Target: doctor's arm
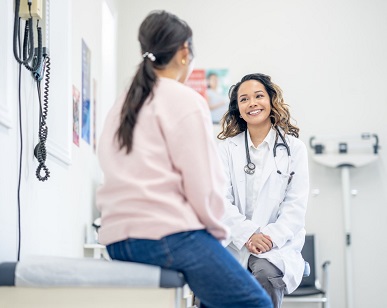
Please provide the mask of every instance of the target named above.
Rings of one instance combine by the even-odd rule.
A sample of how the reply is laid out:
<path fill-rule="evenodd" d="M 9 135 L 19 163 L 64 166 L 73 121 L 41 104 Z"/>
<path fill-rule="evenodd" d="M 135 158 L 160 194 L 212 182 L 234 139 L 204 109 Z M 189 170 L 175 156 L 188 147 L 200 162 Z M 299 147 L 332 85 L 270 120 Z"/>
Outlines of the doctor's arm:
<path fill-rule="evenodd" d="M 296 173 L 286 190 L 284 199 L 280 205 L 277 220 L 274 222 L 269 224 L 261 229 L 262 233 L 269 235 L 274 244 L 279 248 L 285 245 L 287 241 L 292 240 L 296 234 L 304 228 L 305 224 L 305 219 L 309 190 L 309 180 L 308 161 L 307 150 L 305 146 L 301 141 L 297 140 L 298 144 L 293 146 L 291 160 L 292 158 L 292 170 Z"/>
<path fill-rule="evenodd" d="M 233 162 L 228 148 L 227 141 L 224 141 L 219 144 L 218 149 L 222 164 L 223 173 L 225 180 L 224 194 L 225 212 L 222 220 L 230 229 L 231 236 L 225 243 L 226 247 L 232 242 L 240 250 L 248 241 L 251 236 L 258 230 L 259 226 L 250 220 L 246 219 L 246 216 L 242 214 L 239 208 L 236 204 L 234 189 L 233 184 Z"/>

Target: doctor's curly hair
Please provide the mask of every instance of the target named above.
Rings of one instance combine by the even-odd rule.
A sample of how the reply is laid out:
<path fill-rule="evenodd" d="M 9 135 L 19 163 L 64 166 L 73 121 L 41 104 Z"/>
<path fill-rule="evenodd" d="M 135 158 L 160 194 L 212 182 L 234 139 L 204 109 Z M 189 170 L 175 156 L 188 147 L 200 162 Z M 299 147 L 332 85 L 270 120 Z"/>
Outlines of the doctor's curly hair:
<path fill-rule="evenodd" d="M 247 124 L 244 119 L 240 117 L 237 98 L 239 88 L 241 84 L 249 80 L 255 80 L 263 84 L 270 98 L 271 110 L 270 117 L 272 125 L 281 128 L 285 133 L 298 138 L 299 136 L 299 128 L 290 123 L 290 113 L 287 105 L 284 101 L 281 88 L 272 82 L 270 76 L 258 73 L 253 74 L 249 74 L 243 77 L 240 82 L 232 86 L 229 91 L 229 99 L 230 99 L 228 111 L 224 115 L 221 121 L 222 131 L 217 136 L 218 139 L 223 140 L 229 137 L 232 137 L 246 130 Z"/>

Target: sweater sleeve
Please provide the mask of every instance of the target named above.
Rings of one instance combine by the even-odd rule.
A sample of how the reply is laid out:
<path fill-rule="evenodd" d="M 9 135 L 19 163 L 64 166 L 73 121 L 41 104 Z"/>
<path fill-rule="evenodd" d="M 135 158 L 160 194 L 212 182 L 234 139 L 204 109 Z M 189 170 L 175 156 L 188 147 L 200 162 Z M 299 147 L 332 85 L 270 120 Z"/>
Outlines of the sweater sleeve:
<path fill-rule="evenodd" d="M 224 212 L 224 205 L 222 195 L 223 178 L 221 172 L 219 157 L 217 153 L 209 113 L 207 117 L 203 110 L 198 110 L 186 115 L 173 125 L 168 125 L 168 131 L 164 132 L 164 135 L 173 166 L 182 175 L 182 184 L 185 197 L 194 210 L 201 222 L 212 235 L 218 239 L 222 240 L 227 238 L 228 234 L 227 228 L 220 220 Z"/>

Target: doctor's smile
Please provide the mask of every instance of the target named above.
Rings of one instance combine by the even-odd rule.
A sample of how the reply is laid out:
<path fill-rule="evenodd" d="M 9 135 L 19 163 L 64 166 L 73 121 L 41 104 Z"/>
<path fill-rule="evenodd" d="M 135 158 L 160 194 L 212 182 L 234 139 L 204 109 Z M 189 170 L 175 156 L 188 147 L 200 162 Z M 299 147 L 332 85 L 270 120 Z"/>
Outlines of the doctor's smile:
<path fill-rule="evenodd" d="M 264 110 L 262 109 L 257 109 L 252 111 L 251 111 L 246 114 L 248 114 L 254 116 L 258 115 L 259 114 Z"/>

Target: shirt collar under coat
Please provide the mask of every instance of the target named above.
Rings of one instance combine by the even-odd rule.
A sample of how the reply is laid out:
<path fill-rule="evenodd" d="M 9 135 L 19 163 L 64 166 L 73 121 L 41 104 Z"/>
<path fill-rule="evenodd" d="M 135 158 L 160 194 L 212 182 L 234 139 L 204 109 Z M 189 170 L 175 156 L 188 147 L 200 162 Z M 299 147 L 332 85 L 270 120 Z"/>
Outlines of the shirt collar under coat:
<path fill-rule="evenodd" d="M 271 128 L 268 133 L 264 139 L 261 144 L 256 147 L 254 145 L 251 139 L 250 133 L 249 132 L 247 136 L 248 144 L 249 148 L 252 147 L 255 149 L 257 149 L 261 147 L 266 143 L 270 150 L 273 148 L 275 140 L 276 134 L 276 133 L 275 129 Z M 243 134 L 245 133 L 244 131 Z"/>
<path fill-rule="evenodd" d="M 263 141 L 267 143 L 269 147 L 269 149 L 271 152 L 274 146 L 277 132 L 276 131 L 272 126 L 267 135 Z M 229 140 L 238 146 L 245 146 L 244 141 L 245 143 L 245 135 L 244 137 L 245 131 L 244 131 L 235 136 L 230 138 Z M 254 146 L 251 140 L 250 135 L 249 133 L 247 138 L 249 147 Z"/>

